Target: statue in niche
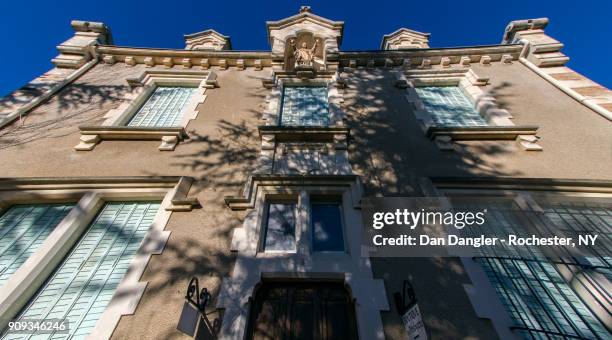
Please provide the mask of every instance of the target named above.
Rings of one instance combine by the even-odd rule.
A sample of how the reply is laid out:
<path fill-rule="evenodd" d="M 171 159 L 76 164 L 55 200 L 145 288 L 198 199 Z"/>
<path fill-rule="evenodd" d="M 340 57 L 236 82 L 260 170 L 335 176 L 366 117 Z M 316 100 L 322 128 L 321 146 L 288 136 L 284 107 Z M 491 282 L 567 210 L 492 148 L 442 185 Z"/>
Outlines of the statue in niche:
<path fill-rule="evenodd" d="M 302 42 L 300 48 L 296 47 L 296 39 L 291 39 L 290 43 L 293 49 L 293 53 L 295 61 L 295 67 L 312 67 L 315 53 L 319 43 L 318 39 L 316 39 L 312 47 L 308 48 L 306 42 Z"/>

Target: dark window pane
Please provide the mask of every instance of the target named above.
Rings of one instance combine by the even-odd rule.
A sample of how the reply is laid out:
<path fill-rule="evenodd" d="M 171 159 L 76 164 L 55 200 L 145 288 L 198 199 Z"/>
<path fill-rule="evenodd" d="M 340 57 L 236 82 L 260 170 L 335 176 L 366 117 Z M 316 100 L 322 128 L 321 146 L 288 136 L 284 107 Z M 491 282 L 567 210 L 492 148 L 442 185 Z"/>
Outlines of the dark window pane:
<path fill-rule="evenodd" d="M 268 204 L 268 214 L 264 250 L 272 250 L 276 251 L 283 250 L 295 250 L 295 204 L 275 203 Z"/>
<path fill-rule="evenodd" d="M 342 225 L 341 210 L 340 204 L 333 203 L 329 204 L 324 204 L 318 203 L 312 205 L 312 218 L 313 240 L 313 247 L 314 251 L 344 251 L 344 245 Z"/>

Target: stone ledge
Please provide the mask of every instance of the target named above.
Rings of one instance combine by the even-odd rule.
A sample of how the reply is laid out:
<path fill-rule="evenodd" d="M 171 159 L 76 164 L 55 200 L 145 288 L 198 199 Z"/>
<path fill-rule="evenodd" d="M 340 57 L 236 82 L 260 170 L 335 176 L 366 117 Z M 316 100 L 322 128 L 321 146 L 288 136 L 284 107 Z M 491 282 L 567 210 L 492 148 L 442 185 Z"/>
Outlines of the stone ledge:
<path fill-rule="evenodd" d="M 357 185 L 356 190 L 361 190 L 358 175 L 268 175 L 259 174 L 249 176 L 245 184 L 242 195 L 238 196 L 225 196 L 225 203 L 233 210 L 242 210 L 254 208 L 256 193 L 259 186 L 277 186 L 281 187 L 294 186 L 334 186 L 351 187 Z M 360 202 L 352 202 L 355 207 L 359 206 Z"/>
<path fill-rule="evenodd" d="M 117 193 L 125 192 L 152 193 L 163 191 L 172 191 L 171 202 L 164 210 L 169 211 L 190 211 L 201 206 L 197 198 L 187 196 L 195 178 L 186 176 L 128 176 L 126 177 L 45 177 L 23 178 L 0 178 L 0 194 L 13 191 L 23 193 L 35 191 L 44 191 L 48 197 L 54 197 L 51 192 L 59 192 L 64 197 L 72 192 L 80 194 L 91 191 L 104 192 L 111 191 Z"/>
<path fill-rule="evenodd" d="M 277 142 L 326 142 L 333 143 L 336 149 L 347 149 L 348 137 L 350 133 L 350 129 L 342 126 L 269 126 L 263 125 L 258 127 L 259 133 L 262 138 L 262 148 L 272 147 Z"/>
<path fill-rule="evenodd" d="M 118 126 L 80 126 L 79 129 L 81 134 L 80 143 L 75 148 L 75 150 L 82 151 L 92 151 L 98 143 L 103 140 L 161 140 L 162 142 L 158 149 L 162 151 L 172 151 L 180 141 L 190 138 L 183 127 L 140 127 Z"/>
<path fill-rule="evenodd" d="M 544 149 L 536 142 L 540 139 L 536 135 L 538 130 L 538 126 L 487 126 L 465 127 L 455 127 L 434 126 L 427 128 L 426 135 L 433 140 L 440 149 L 450 151 L 454 150 L 454 141 L 482 140 L 516 140 L 519 145 L 528 151 L 540 151 Z"/>
<path fill-rule="evenodd" d="M 446 190 L 517 190 L 544 191 L 558 191 L 577 192 L 600 193 L 612 193 L 612 181 L 608 180 L 568 179 L 540 178 L 524 178 L 502 177 L 430 177 L 433 184 L 437 189 Z"/>

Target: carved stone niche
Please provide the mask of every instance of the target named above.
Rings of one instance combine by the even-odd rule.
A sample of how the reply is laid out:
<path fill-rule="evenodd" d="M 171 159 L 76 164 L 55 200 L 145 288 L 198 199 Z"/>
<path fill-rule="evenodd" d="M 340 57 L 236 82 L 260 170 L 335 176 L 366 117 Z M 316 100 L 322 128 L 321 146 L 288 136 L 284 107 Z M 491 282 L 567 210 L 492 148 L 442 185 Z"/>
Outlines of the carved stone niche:
<path fill-rule="evenodd" d="M 297 72 L 311 70 L 316 71 L 325 69 L 324 55 L 323 51 L 322 40 L 320 37 L 316 37 L 312 32 L 299 32 L 295 38 L 291 37 L 286 40 L 285 46 L 284 69 L 288 71 L 296 70 Z"/>
<path fill-rule="evenodd" d="M 267 22 L 269 40 L 272 47 L 272 65 L 276 70 L 295 71 L 307 71 L 328 70 L 333 71 L 337 69 L 339 61 L 339 47 L 342 38 L 344 22 L 334 21 L 313 14 L 308 6 L 302 6 L 298 14 L 281 20 Z M 303 70 L 296 70 L 296 64 L 298 69 Z"/>

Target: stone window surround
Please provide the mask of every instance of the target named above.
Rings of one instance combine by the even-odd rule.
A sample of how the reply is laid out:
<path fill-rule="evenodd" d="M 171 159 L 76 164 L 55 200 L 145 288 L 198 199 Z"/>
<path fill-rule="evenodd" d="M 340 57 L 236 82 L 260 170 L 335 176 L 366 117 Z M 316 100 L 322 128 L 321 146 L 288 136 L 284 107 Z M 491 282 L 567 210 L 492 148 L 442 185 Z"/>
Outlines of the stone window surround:
<path fill-rule="evenodd" d="M 338 72 L 320 71 L 313 73 L 313 78 L 299 78 L 295 72 L 274 71 L 270 78 L 262 80 L 262 85 L 272 91 L 266 96 L 266 106 L 261 119 L 266 123 L 258 128 L 262 139 L 260 155 L 260 172 L 272 171 L 276 148 L 280 135 L 285 142 L 298 141 L 309 141 L 314 136 L 327 136 L 332 138 L 336 150 L 347 150 L 348 129 L 344 128 L 344 121 L 346 114 L 340 107 L 344 99 L 345 80 L 340 77 Z M 330 115 L 330 124 L 326 126 L 312 126 L 304 127 L 280 125 L 280 119 L 283 90 L 284 85 L 303 86 L 328 86 L 328 108 Z"/>
<path fill-rule="evenodd" d="M 396 84 L 397 87 L 406 89 L 406 100 L 415 108 L 415 116 L 426 135 L 433 140 L 440 149 L 451 151 L 455 149 L 454 141 L 465 140 L 500 140 L 515 139 L 522 148 L 529 151 L 541 151 L 542 147 L 536 143 L 540 139 L 535 135 L 539 127 L 533 126 L 516 126 L 512 121 L 513 116 L 506 110 L 499 108 L 494 97 L 483 91 L 479 86 L 485 86 L 488 82 L 488 78 L 478 76 L 471 68 L 453 69 L 433 69 L 424 68 L 418 69 L 405 70 L 399 74 Z M 425 110 L 424 104 L 420 99 L 415 88 L 426 86 L 458 86 L 466 96 L 474 104 L 476 111 L 491 125 L 483 127 L 437 127 L 430 113 Z"/>
<path fill-rule="evenodd" d="M 6 282 L 0 291 L 0 330 L 17 315 L 66 256 L 72 247 L 80 238 L 106 202 L 117 201 L 146 201 L 161 200 L 161 205 L 152 224 L 111 300 L 101 316 L 89 337 L 100 339 L 109 339 L 121 317 L 134 313 L 147 284 L 140 279 L 151 256 L 155 254 L 161 254 L 170 235 L 170 231 L 164 231 L 165 227 L 173 211 L 190 211 L 197 203 L 197 199 L 186 197 L 193 180 L 189 177 L 165 177 L 156 179 L 136 178 L 89 178 L 85 180 L 77 178 L 65 179 L 16 179 L 13 185 L 0 184 L 0 208 L 5 209 L 15 204 L 58 203 L 76 202 L 75 206 L 50 234 L 39 248 Z"/>
<path fill-rule="evenodd" d="M 593 198 L 598 199 L 603 198 L 612 199 L 612 192 L 609 188 L 610 184 L 598 186 L 591 183 L 573 183 L 569 181 L 555 181 L 558 183 L 544 183 L 538 180 L 530 181 L 485 181 L 481 184 L 477 182 L 471 183 L 453 179 L 447 182 L 443 177 L 438 184 L 437 179 L 433 178 L 423 182 L 428 196 L 452 197 L 452 196 L 467 197 L 472 196 L 477 197 L 490 196 L 500 198 L 506 198 L 514 202 L 523 209 L 542 209 L 535 198 L 565 200 L 575 198 Z M 500 338 L 507 339 L 517 338 L 516 334 L 511 330 L 514 325 L 482 267 L 474 259 L 462 257 L 461 261 L 471 282 L 463 285 L 477 316 L 491 320 L 493 326 Z M 584 300 L 585 296 L 579 296 Z M 594 286 L 593 290 L 598 291 Z"/>
<path fill-rule="evenodd" d="M 330 119 L 329 127 L 338 126 L 343 126 L 345 115 L 340 106 L 344 99 L 343 89 L 345 84 L 337 72 L 315 72 L 312 78 L 299 78 L 295 73 L 289 72 L 274 72 L 271 79 L 267 79 L 263 81 L 263 86 L 272 90 L 266 98 L 267 106 L 262 118 L 265 122 L 266 126 L 280 126 L 280 118 L 282 107 L 282 99 L 284 86 L 326 86 L 328 90 L 328 99 Z"/>
<path fill-rule="evenodd" d="M 162 140 L 158 149 L 162 151 L 172 151 L 180 141 L 189 138 L 185 129 L 190 120 L 195 119 L 198 114 L 197 107 L 205 101 L 206 97 L 205 90 L 217 87 L 216 73 L 212 71 L 146 70 L 139 77 L 127 79 L 128 84 L 135 89 L 124 97 L 124 103 L 115 109 L 109 110 L 105 116 L 106 120 L 99 126 L 80 126 L 80 142 L 74 149 L 78 151 L 92 151 L 101 140 Z M 191 98 L 184 109 L 184 114 L 179 127 L 130 127 L 126 125 L 129 120 L 149 98 L 152 93 L 159 86 L 190 86 L 197 87 L 197 91 Z"/>
<path fill-rule="evenodd" d="M 246 217 L 242 227 L 234 230 L 231 246 L 231 250 L 237 252 L 237 261 L 230 276 L 224 279 L 217 303 L 217 308 L 224 309 L 224 319 L 221 326 L 220 338 L 225 339 L 241 338 L 244 334 L 249 319 L 250 303 L 257 286 L 264 279 L 343 280 L 357 303 L 355 307 L 359 336 L 363 338 L 378 338 L 383 332 L 380 311 L 389 311 L 389 305 L 383 281 L 373 278 L 369 261 L 362 261 L 359 242 L 348 242 L 359 239 L 361 231 L 361 217 L 358 207 L 361 188 L 353 176 L 347 177 L 341 186 L 339 183 L 327 185 L 313 176 L 313 181 L 320 181 L 319 185 L 312 186 L 296 177 L 292 185 L 287 178 L 284 183 L 255 183 L 252 190 L 257 192 L 248 195 L 253 197 L 253 205 Z M 306 228 L 296 226 L 296 252 L 273 253 L 259 252 L 259 243 L 253 241 L 261 236 L 266 199 L 273 198 L 298 198 L 297 218 Z M 344 232 L 345 252 L 312 252 L 309 211 L 311 195 L 334 197 L 340 197 L 345 227 Z"/>
<path fill-rule="evenodd" d="M 345 220 L 342 196 L 345 190 L 325 190 L 320 192 L 317 190 L 304 190 L 293 193 L 282 193 L 274 192 L 264 189 L 264 196 L 257 208 L 260 212 L 260 221 L 256 222 L 259 224 L 257 257 L 268 257 L 268 254 L 278 254 L 307 252 L 310 254 L 344 254 L 349 252 L 347 238 L 347 234 L 344 221 Z M 342 226 L 343 243 L 344 250 L 340 251 L 321 251 L 315 252 L 313 248 L 313 236 L 312 215 L 310 202 L 313 201 L 312 196 L 320 196 L 313 199 L 316 202 L 320 201 L 319 197 L 326 197 L 326 201 L 335 202 L 339 203 L 342 209 Z M 287 251 L 276 251 L 264 250 L 264 246 L 267 222 L 267 205 L 276 201 L 293 202 L 296 204 L 296 216 L 295 235 L 296 249 Z"/>

